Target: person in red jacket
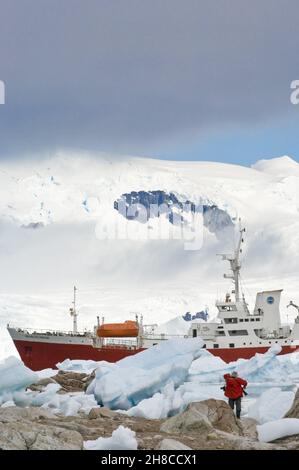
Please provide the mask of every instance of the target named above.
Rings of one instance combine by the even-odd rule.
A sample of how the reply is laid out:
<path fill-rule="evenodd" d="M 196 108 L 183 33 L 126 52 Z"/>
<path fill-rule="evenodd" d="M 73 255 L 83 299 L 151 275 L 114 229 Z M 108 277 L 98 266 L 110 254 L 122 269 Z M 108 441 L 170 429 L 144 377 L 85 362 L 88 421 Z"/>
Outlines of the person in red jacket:
<path fill-rule="evenodd" d="M 244 394 L 244 390 L 247 385 L 247 381 L 237 376 L 239 374 L 235 371 L 230 374 L 225 374 L 224 377 L 226 383 L 225 388 L 225 396 L 228 397 L 230 406 L 233 410 L 236 405 L 236 417 L 240 420 L 241 408 L 241 400 Z"/>

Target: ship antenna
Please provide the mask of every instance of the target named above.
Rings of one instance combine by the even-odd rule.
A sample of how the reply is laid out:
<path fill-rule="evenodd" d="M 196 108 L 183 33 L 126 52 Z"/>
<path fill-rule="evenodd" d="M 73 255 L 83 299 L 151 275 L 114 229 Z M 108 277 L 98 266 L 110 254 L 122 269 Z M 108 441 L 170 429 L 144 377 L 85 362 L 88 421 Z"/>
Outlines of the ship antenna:
<path fill-rule="evenodd" d="M 78 315 L 76 309 L 76 295 L 77 289 L 75 285 L 74 287 L 74 292 L 73 303 L 72 301 L 73 306 L 70 309 L 70 314 L 73 318 L 73 333 L 77 333 L 77 317 Z"/>
<path fill-rule="evenodd" d="M 242 227 L 241 223 L 241 219 L 239 219 L 239 238 L 237 246 L 234 251 L 234 254 L 231 255 L 227 254 L 221 254 L 223 260 L 229 261 L 232 273 L 233 274 L 224 274 L 224 277 L 228 279 L 232 279 L 234 284 L 234 291 L 236 303 L 240 301 L 240 270 L 241 268 L 240 255 L 242 252 L 241 246 L 244 241 L 243 236 L 244 231 L 245 233 L 245 228 Z"/>

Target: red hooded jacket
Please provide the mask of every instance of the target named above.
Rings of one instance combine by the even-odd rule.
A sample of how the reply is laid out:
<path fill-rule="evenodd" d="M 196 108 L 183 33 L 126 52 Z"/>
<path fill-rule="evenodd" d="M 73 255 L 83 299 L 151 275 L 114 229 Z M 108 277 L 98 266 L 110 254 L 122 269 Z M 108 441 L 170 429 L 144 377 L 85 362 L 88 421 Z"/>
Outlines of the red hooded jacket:
<path fill-rule="evenodd" d="M 224 378 L 226 382 L 225 391 L 225 396 L 232 399 L 236 399 L 242 397 L 243 395 L 243 390 L 247 385 L 247 381 L 241 378 L 237 377 L 233 377 L 229 374 L 224 374 Z"/>

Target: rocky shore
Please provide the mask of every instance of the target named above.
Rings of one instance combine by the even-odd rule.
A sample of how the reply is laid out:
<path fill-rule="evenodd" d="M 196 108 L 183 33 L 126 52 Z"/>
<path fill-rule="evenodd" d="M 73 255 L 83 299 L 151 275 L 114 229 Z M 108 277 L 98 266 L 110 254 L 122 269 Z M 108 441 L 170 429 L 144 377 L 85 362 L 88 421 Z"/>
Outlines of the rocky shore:
<path fill-rule="evenodd" d="M 210 399 L 202 401 L 191 403 L 184 412 L 163 420 L 150 420 L 142 418 L 130 417 L 123 413 L 112 411 L 104 407 L 91 409 L 90 414 L 79 413 L 75 416 L 66 416 L 55 414 L 41 407 L 31 407 L 23 408 L 15 406 L 0 408 L 0 449 L 38 450 L 55 449 L 68 450 L 75 449 L 79 450 L 84 448 L 84 441 L 97 439 L 101 437 L 109 437 L 121 425 L 130 429 L 135 432 L 138 445 L 138 449 L 151 450 L 159 449 L 164 450 L 186 449 L 201 450 L 244 450 L 299 449 L 299 435 L 295 435 L 268 443 L 259 442 L 256 428 L 257 422 L 249 418 L 236 420 L 232 411 L 226 402 L 221 400 Z M 61 385 L 60 393 L 74 393 L 84 391 L 93 377 L 86 374 L 60 371 L 56 376 L 42 380 L 35 385 L 31 385 L 29 389 L 42 392 L 47 383 L 57 383 Z M 292 418 L 299 418 L 299 392 L 297 392 L 293 406 L 285 417 Z"/>

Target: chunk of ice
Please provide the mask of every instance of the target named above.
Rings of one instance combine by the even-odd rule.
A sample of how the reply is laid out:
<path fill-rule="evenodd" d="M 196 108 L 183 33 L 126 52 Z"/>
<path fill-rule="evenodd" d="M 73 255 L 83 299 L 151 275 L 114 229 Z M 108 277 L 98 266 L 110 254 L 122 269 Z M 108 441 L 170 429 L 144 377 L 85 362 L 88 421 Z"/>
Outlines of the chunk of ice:
<path fill-rule="evenodd" d="M 6 393 L 11 393 L 15 391 L 23 389 L 30 385 L 38 380 L 38 375 L 25 366 L 22 361 L 13 356 L 11 356 L 0 362 L 0 396 Z"/>
<path fill-rule="evenodd" d="M 96 440 L 89 440 L 84 442 L 84 448 L 87 450 L 137 450 L 138 445 L 136 438 L 136 433 L 129 428 L 125 427 L 121 425 L 113 432 L 111 437 L 107 438 L 100 437 Z"/>
<path fill-rule="evenodd" d="M 248 417 L 253 418 L 261 424 L 271 421 L 277 420 L 283 417 L 291 407 L 293 403 L 295 395 L 294 391 L 283 391 L 279 388 L 275 387 L 265 391 L 253 404 L 249 406 L 248 411 Z"/>
<path fill-rule="evenodd" d="M 293 418 L 284 418 L 286 419 L 281 419 L 274 421 L 268 422 L 257 426 L 258 438 L 260 442 L 271 442 L 280 438 L 289 436 L 299 434 L 299 419 Z"/>
<path fill-rule="evenodd" d="M 201 339 L 197 339 L 173 340 L 168 340 L 144 351 L 136 355 L 125 358 L 115 364 L 102 363 L 96 371 L 95 378 L 88 388 L 86 393 L 93 393 L 98 403 L 110 408 L 127 410 L 141 401 L 148 398 L 161 391 L 168 383 L 172 382 L 176 388 L 187 379 L 188 371 L 193 360 L 201 356 L 203 343 Z"/>

